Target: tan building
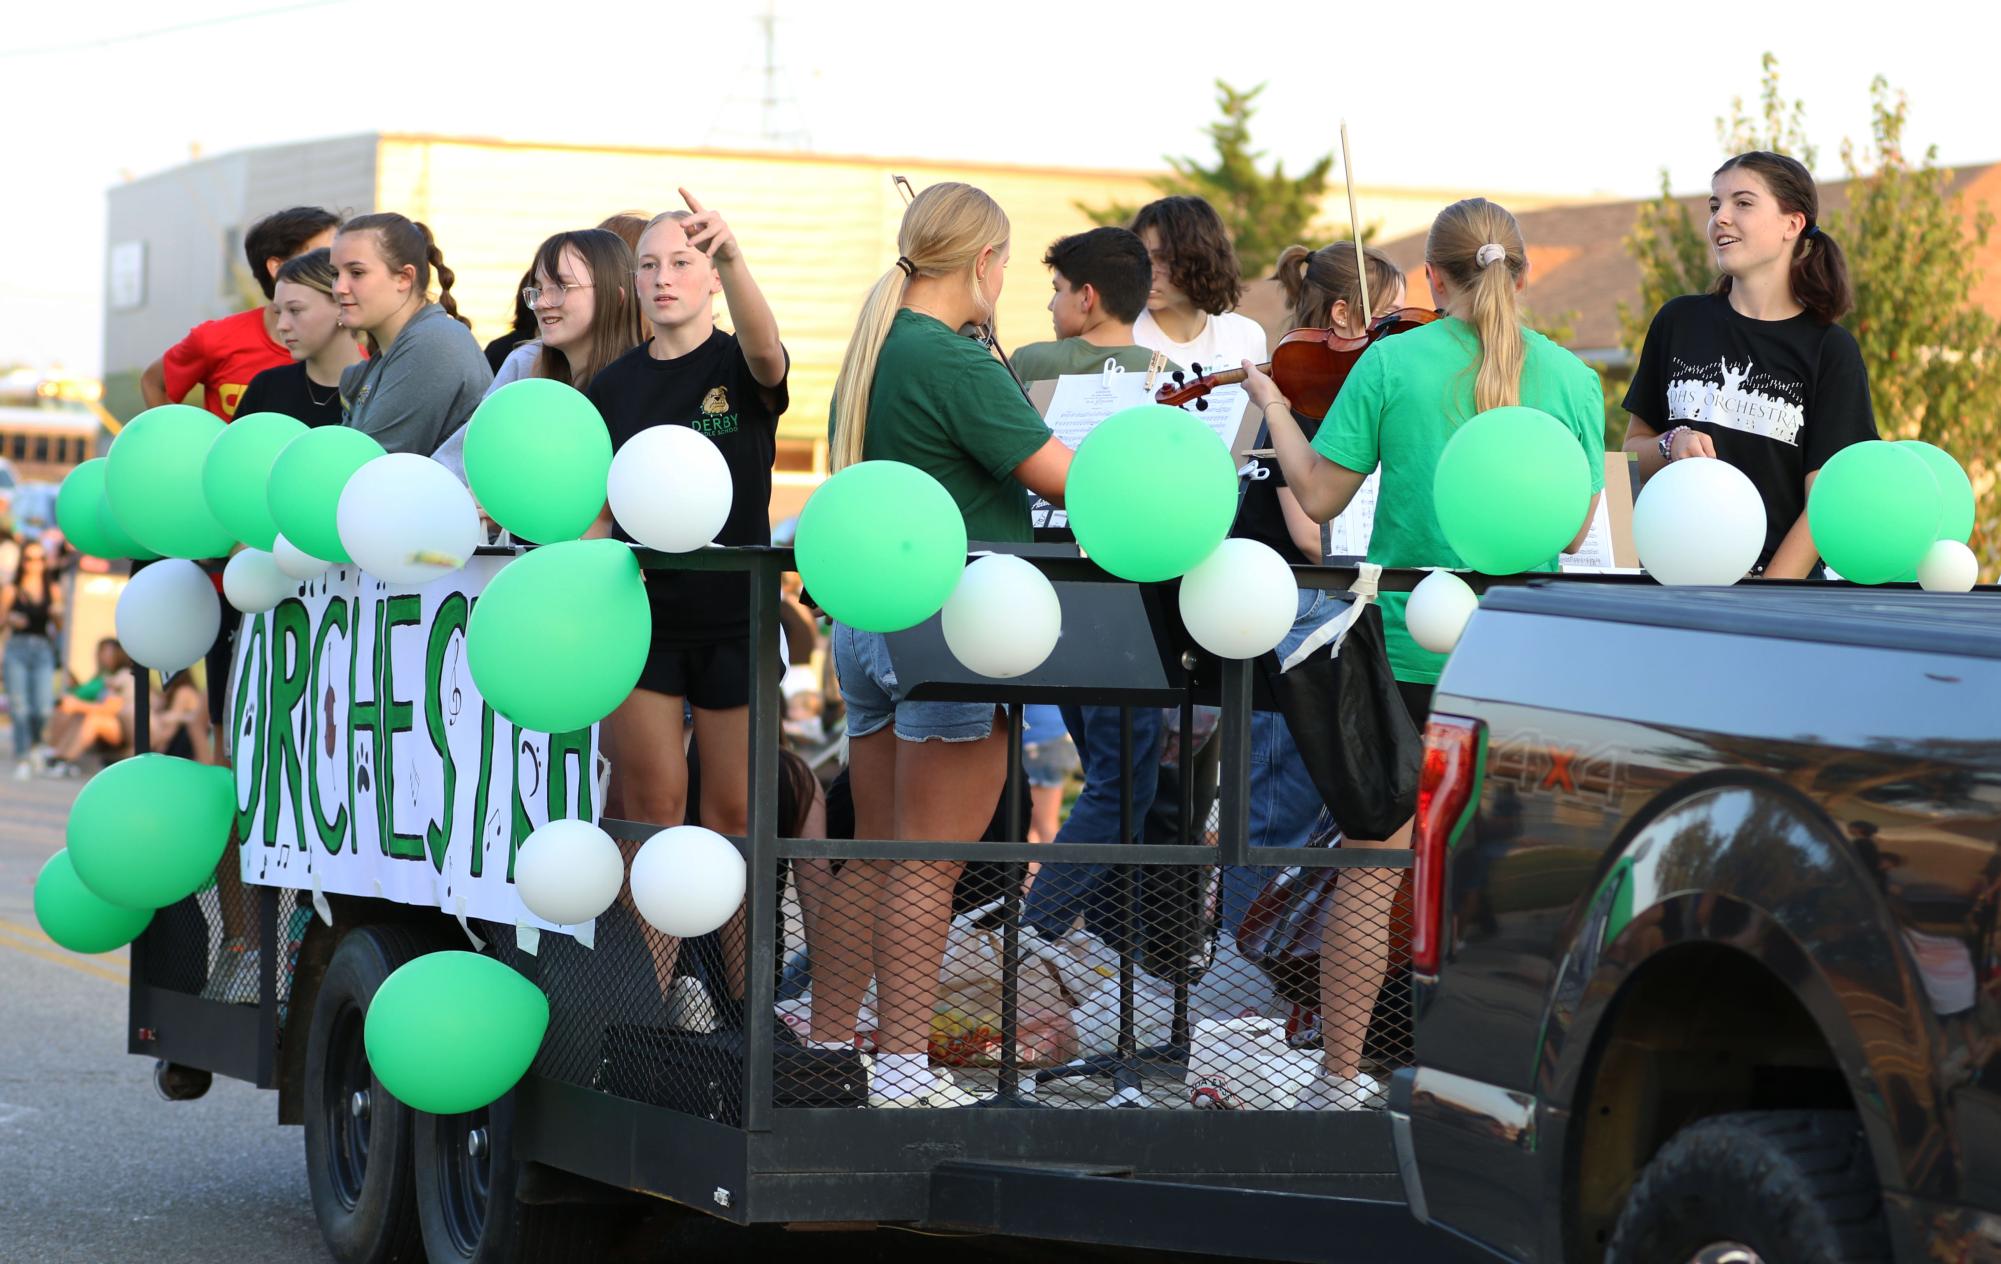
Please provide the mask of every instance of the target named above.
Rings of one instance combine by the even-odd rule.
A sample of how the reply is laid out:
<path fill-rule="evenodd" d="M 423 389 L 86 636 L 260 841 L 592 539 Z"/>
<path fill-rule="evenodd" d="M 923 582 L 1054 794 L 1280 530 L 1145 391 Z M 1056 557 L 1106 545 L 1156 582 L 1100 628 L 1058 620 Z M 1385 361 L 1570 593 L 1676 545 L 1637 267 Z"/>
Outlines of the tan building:
<path fill-rule="evenodd" d="M 521 274 L 538 242 L 553 231 L 592 225 L 613 211 L 678 209 L 680 186 L 726 214 L 775 310 L 793 359 L 792 406 L 782 426 L 775 517 L 796 506 L 824 468 L 824 437 L 830 390 L 861 297 L 892 261 L 903 202 L 889 177 L 903 174 L 917 189 L 945 179 L 974 182 L 995 196 L 1012 217 L 1015 255 L 997 323 L 1007 347 L 1049 337 L 1046 274 L 1038 262 L 1048 241 L 1090 225 L 1078 204 L 1138 203 L 1154 195 L 1153 173 L 753 151 L 617 148 L 396 134 L 372 134 L 247 151 L 205 159 L 114 188 L 109 195 L 110 300 L 106 320 L 106 386 L 112 410 L 126 416 L 136 405 L 136 373 L 195 323 L 239 309 L 252 289 L 239 254 L 240 233 L 264 211 L 315 202 L 352 214 L 395 209 L 430 224 L 456 277 L 454 296 L 483 342 L 506 331 Z M 1384 240 L 1421 229 L 1459 191 L 1360 188 L 1360 215 Z M 1346 223 L 1345 193 L 1328 199 L 1326 222 Z M 1560 199 L 1514 194 L 1517 210 L 1552 205 Z"/>

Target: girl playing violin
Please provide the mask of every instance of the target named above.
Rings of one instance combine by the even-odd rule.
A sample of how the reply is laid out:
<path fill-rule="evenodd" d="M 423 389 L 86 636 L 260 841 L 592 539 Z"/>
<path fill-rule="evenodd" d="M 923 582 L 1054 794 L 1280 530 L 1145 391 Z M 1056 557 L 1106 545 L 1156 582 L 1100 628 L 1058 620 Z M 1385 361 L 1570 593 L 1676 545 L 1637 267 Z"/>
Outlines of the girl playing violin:
<path fill-rule="evenodd" d="M 1757 570 L 1767 577 L 1804 578 L 1819 564 L 1805 514 L 1806 497 L 1820 467 L 1844 446 L 1877 438 L 1864 363 L 1852 334 L 1835 322 L 1853 306 L 1853 292 L 1841 247 L 1819 227 L 1816 183 L 1802 163 L 1783 155 L 1755 150 L 1729 159 L 1713 176 L 1707 232 L 1720 277 L 1711 292 L 1674 298 L 1662 307 L 1650 327 L 1624 407 L 1630 415 L 1624 448 L 1636 454 L 1643 479 L 1676 459 L 1719 458 L 1741 470 L 1757 487 L 1767 509 L 1767 531 Z"/>
<path fill-rule="evenodd" d="M 1145 309 L 1134 323 L 1134 343 L 1165 354 L 1169 360 L 1199 373 L 1248 359 L 1261 364 L 1266 358 L 1266 335 L 1256 321 L 1233 311 L 1243 290 L 1239 265 L 1226 228 L 1217 212 L 1204 200 L 1189 195 L 1161 198 L 1137 211 L 1130 227 L 1145 245 L 1152 264 L 1152 280 Z"/>
<path fill-rule="evenodd" d="M 1566 552 L 1582 544 L 1603 485 L 1603 402 L 1597 374 L 1577 357 L 1523 325 L 1518 297 L 1529 271 L 1525 245 L 1515 217 L 1487 199 L 1471 198 L 1450 205 L 1435 218 L 1426 243 L 1426 277 L 1444 318 L 1373 344 L 1358 359 L 1319 430 L 1310 440 L 1272 378 L 1247 364 L 1247 390 L 1263 410 L 1289 488 L 1309 517 L 1324 522 L 1344 510 L 1370 471 L 1381 465 L 1380 511 L 1373 530 L 1368 561 L 1391 567 L 1462 567 L 1463 563 L 1444 538 L 1431 496 L 1435 465 L 1454 428 L 1480 411 L 1518 403 L 1550 413 L 1572 430 L 1588 459 L 1594 495 Z M 1358 1068 L 1369 1015 L 1381 983 L 1388 938 L 1389 893 L 1366 882 L 1344 880 L 1337 888 L 1322 957 L 1322 1009 L 1326 1040 L 1324 1075 L 1300 1100 L 1306 1108 L 1365 1106 L 1381 1101 L 1382 1087 Z M 1403 622 L 1404 594 L 1383 594 L 1384 627 L 1393 671 L 1413 721 L 1423 726 L 1443 657 L 1416 646 Z M 1409 847 L 1409 823 L 1383 845 Z M 1556 570 L 1555 555 L 1534 569 Z"/>

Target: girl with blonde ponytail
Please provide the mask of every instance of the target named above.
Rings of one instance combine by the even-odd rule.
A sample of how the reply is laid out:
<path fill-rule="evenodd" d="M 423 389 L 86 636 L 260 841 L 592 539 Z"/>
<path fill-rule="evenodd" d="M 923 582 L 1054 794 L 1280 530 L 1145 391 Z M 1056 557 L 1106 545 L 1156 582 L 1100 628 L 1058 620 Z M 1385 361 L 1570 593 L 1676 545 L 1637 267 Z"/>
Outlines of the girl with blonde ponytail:
<path fill-rule="evenodd" d="M 1575 356 L 1522 324 L 1519 296 L 1529 270 L 1525 244 L 1514 216 L 1493 202 L 1473 197 L 1448 206 L 1436 218 L 1427 239 L 1425 273 L 1442 319 L 1373 344 L 1360 358 L 1310 441 L 1272 380 L 1248 364 L 1247 390 L 1261 406 L 1287 483 L 1300 506 L 1315 520 L 1325 522 L 1344 510 L 1369 473 L 1381 467 L 1379 502 L 1367 560 L 1390 568 L 1465 567 L 1444 537 L 1432 497 L 1438 459 L 1455 429 L 1478 412 L 1518 403 L 1551 414 L 1574 433 L 1587 458 L 1594 496 L 1565 552 L 1582 545 L 1603 484 L 1604 402 L 1596 373 Z M 1321 963 L 1325 1045 L 1324 1076 L 1301 1098 L 1301 1105 L 1325 1109 L 1380 1102 L 1383 1087 L 1358 1067 L 1368 1021 L 1387 961 L 1389 898 L 1367 883 L 1343 883 L 1336 893 Z M 1422 729 L 1444 657 L 1417 646 L 1404 623 L 1407 594 L 1383 594 L 1380 600 L 1390 663 L 1412 720 Z M 1382 845 L 1409 846 L 1408 822 Z M 1534 569 L 1556 571 L 1555 555 Z"/>
<path fill-rule="evenodd" d="M 925 189 L 905 210 L 894 261 L 870 289 L 836 380 L 830 423 L 831 466 L 836 472 L 864 460 L 898 460 L 928 472 L 954 496 L 972 541 L 1024 543 L 1032 540 L 1026 488 L 1060 505 L 1070 460 L 1002 363 L 962 330 L 990 325 L 1009 256 L 1009 220 L 990 196 L 968 184 L 944 183 Z M 850 861 L 836 877 L 821 919 L 827 940 L 843 950 L 814 954 L 812 1040 L 850 1048 L 861 1001 L 872 971 L 877 981 L 879 1022 L 869 1104 L 879 1107 L 970 1104 L 973 1097 L 928 1066 L 929 1032 L 959 863 Z M 1007 764 L 1007 734 L 991 704 L 904 701 L 882 636 L 835 624 L 833 650 L 847 713 L 857 838 L 971 841 L 982 837 L 998 803 Z"/>

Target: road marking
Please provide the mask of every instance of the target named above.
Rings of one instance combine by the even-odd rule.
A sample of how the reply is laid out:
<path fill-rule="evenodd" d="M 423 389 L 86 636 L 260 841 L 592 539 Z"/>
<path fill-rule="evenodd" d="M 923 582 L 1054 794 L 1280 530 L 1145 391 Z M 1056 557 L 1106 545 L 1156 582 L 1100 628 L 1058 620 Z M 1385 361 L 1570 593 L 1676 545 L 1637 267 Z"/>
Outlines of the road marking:
<path fill-rule="evenodd" d="M 8 928 L 12 923 L 0 922 L 0 946 L 124 986 L 129 982 L 127 973 L 100 965 L 84 956 L 57 949 L 45 948 Z"/>

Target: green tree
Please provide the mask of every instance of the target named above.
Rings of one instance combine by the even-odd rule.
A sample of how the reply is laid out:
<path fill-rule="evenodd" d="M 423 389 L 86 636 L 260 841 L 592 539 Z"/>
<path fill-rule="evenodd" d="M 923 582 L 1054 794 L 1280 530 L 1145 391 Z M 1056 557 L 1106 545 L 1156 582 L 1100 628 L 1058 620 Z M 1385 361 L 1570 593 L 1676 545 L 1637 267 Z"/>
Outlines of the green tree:
<path fill-rule="evenodd" d="M 1989 237 L 1994 217 L 1983 208 L 1970 215 L 1932 147 L 1914 164 L 1903 145 L 1908 101 L 1879 77 L 1872 84 L 1872 138 L 1865 148 L 1845 140 L 1840 149 L 1848 183 L 1822 215 L 1824 229 L 1845 251 L 1856 291 L 1856 308 L 1842 322 L 1855 334 L 1868 370 L 1877 425 L 1886 438 L 1926 440 L 1950 451 L 1967 467 L 1980 500 L 1973 546 L 1990 578 L 2001 564 L 2001 504 L 1996 487 L 2001 461 L 2001 324 L 1972 298 L 1982 277 L 1968 262 Z M 1639 304 L 1619 306 L 1623 340 L 1630 361 L 1636 360 L 1653 313 L 1672 296 L 1709 289 L 1716 275 L 1695 199 L 1675 199 L 1663 170 L 1660 197 L 1642 205 L 1625 245 L 1640 270 Z M 1725 155 L 1757 148 L 1789 153 L 1812 168 L 1818 152 L 1806 137 L 1804 102 L 1783 97 L 1776 58 L 1767 52 L 1755 112 L 1737 98 L 1728 119 L 1717 119 L 1718 140 Z M 1616 408 L 1629 380 L 1607 380 L 1608 430 L 1615 440 L 1624 431 L 1624 417 Z"/>
<path fill-rule="evenodd" d="M 1265 152 L 1251 148 L 1250 123 L 1256 112 L 1255 103 L 1265 84 L 1241 92 L 1220 79 L 1215 82 L 1220 118 L 1206 128 L 1216 155 L 1208 166 L 1194 157 L 1166 157 L 1171 172 L 1153 182 L 1162 195 L 1195 195 L 1213 205 L 1230 231 L 1244 276 L 1264 275 L 1284 247 L 1304 239 L 1325 193 L 1333 161 L 1331 155 L 1319 158 L 1300 175 L 1287 175 L 1283 161 L 1275 162 L 1267 173 L 1259 167 Z M 1125 224 L 1138 208 L 1127 205 L 1093 207 L 1079 203 L 1079 208 L 1097 224 Z"/>

